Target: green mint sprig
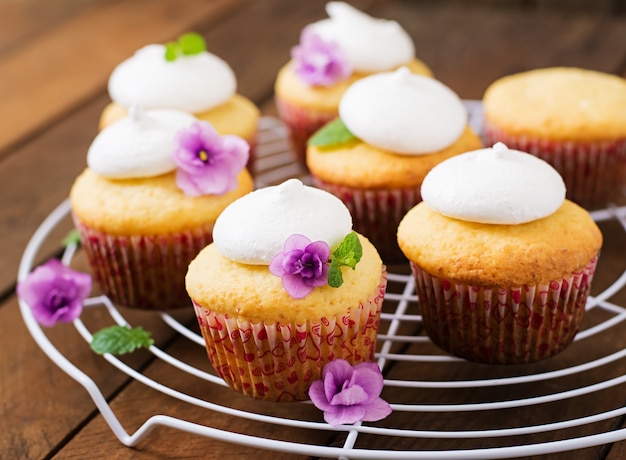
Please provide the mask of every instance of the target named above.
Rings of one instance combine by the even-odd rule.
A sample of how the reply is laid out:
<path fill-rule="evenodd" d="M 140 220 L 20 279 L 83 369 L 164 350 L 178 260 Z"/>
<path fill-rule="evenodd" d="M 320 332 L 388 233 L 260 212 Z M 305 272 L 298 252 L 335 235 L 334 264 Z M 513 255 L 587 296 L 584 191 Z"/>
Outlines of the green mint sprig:
<path fill-rule="evenodd" d="M 362 256 L 362 246 L 358 237 L 355 232 L 351 232 L 344 239 L 335 250 L 331 253 L 331 263 L 328 276 L 328 284 L 332 287 L 337 288 L 343 284 L 343 278 L 340 266 L 348 266 L 354 270 L 357 264 L 360 260 Z"/>
<path fill-rule="evenodd" d="M 145 330 L 141 327 L 130 328 L 125 326 L 116 325 L 99 330 L 93 336 L 90 346 L 93 351 L 99 354 L 103 354 L 108 353 L 118 355 L 130 353 L 139 348 L 151 346 L 154 342 L 149 331 Z"/>
<path fill-rule="evenodd" d="M 348 143 L 357 139 L 355 135 L 351 133 L 344 123 L 340 118 L 337 118 L 328 123 L 321 128 L 309 138 L 308 143 L 309 146 L 314 146 L 322 148 L 327 147 L 332 147 Z"/>
<path fill-rule="evenodd" d="M 175 41 L 168 42 L 165 46 L 165 57 L 166 61 L 173 61 L 182 56 L 190 56 L 198 54 L 206 50 L 206 44 L 204 39 L 201 35 L 191 32 L 182 35 Z"/>
<path fill-rule="evenodd" d="M 74 244 L 78 245 L 80 242 L 80 235 L 77 229 L 75 228 L 74 228 L 66 235 L 61 244 L 65 247 L 70 246 L 68 245 Z"/>

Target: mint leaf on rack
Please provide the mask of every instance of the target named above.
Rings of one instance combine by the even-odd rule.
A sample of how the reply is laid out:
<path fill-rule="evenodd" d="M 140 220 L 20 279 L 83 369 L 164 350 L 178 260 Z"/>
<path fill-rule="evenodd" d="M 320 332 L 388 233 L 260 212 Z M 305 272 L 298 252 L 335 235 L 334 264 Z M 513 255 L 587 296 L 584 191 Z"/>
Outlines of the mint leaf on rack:
<path fill-rule="evenodd" d="M 77 229 L 75 228 L 74 228 L 66 235 L 61 244 L 65 247 L 69 246 L 70 244 L 74 244 L 78 245 L 80 242 L 80 235 Z"/>
<path fill-rule="evenodd" d="M 358 138 L 352 134 L 340 118 L 336 118 L 336 119 L 328 123 L 321 128 L 309 138 L 308 143 L 309 146 L 324 147 L 331 147 L 344 144 L 355 140 Z"/>
<path fill-rule="evenodd" d="M 95 333 L 92 338 L 90 346 L 93 351 L 99 354 L 103 354 L 108 353 L 118 355 L 130 353 L 139 348 L 151 346 L 154 342 L 149 331 L 144 330 L 142 327 L 131 328 L 124 326 L 117 325 L 105 328 Z"/>

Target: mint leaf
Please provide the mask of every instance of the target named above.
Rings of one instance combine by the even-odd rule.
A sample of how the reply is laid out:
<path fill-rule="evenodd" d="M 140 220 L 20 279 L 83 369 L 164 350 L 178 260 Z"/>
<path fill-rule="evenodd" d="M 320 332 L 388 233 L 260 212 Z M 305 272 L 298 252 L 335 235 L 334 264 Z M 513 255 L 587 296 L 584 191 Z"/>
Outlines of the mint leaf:
<path fill-rule="evenodd" d="M 204 38 L 200 35 L 192 32 L 193 33 L 187 33 L 179 37 L 178 41 L 179 49 L 183 55 L 193 55 L 198 54 L 206 50 L 206 46 Z"/>
<path fill-rule="evenodd" d="M 357 264 L 360 260 L 362 256 L 362 246 L 356 232 L 350 232 L 331 254 L 331 263 L 328 275 L 328 284 L 332 287 L 340 287 L 343 283 L 343 278 L 340 266 L 348 266 L 354 270 Z"/>
<path fill-rule="evenodd" d="M 362 246 L 355 232 L 350 232 L 333 252 L 331 257 L 332 257 L 333 264 L 336 260 L 338 264 L 348 266 L 355 270 L 356 265 L 360 260 L 362 256 Z"/>
<path fill-rule="evenodd" d="M 174 61 L 178 56 L 179 52 L 178 48 L 178 44 L 176 42 L 170 41 L 172 42 L 168 42 L 165 46 L 165 57 L 166 61 Z"/>
<path fill-rule="evenodd" d="M 343 278 L 339 263 L 334 259 L 333 259 L 330 266 L 328 276 L 328 284 L 332 287 L 336 288 L 340 287 L 343 283 Z"/>
<path fill-rule="evenodd" d="M 340 118 L 336 118 L 336 119 L 328 123 L 321 128 L 308 139 L 308 146 L 327 147 L 341 145 L 357 139 L 348 129 Z"/>
<path fill-rule="evenodd" d="M 150 332 L 145 330 L 141 327 L 131 328 L 125 326 L 115 325 L 101 330 L 95 333 L 92 338 L 90 346 L 93 351 L 99 354 L 109 353 L 117 355 L 130 353 L 141 347 L 150 347 L 154 342 Z"/>
<path fill-rule="evenodd" d="M 77 246 L 80 242 L 80 235 L 77 229 L 75 228 L 69 232 L 63 240 L 62 243 L 65 248 L 71 244 L 77 244 Z"/>
<path fill-rule="evenodd" d="M 199 34 L 192 32 L 181 35 L 176 41 L 169 41 L 165 46 L 165 57 L 166 61 L 173 61 L 182 55 L 190 56 L 198 54 L 206 50 L 206 44 L 204 38 Z"/>

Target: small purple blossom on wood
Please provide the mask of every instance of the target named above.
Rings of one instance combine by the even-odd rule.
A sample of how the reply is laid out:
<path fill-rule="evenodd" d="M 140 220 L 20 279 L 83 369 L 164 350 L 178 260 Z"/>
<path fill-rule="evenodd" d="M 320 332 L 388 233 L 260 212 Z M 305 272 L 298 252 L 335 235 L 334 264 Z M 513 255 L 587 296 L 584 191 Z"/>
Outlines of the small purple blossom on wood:
<path fill-rule="evenodd" d="M 90 275 L 72 270 L 57 259 L 52 259 L 34 269 L 24 280 L 17 284 L 17 295 L 28 304 L 37 322 L 46 327 L 54 326 L 58 322 L 70 322 L 80 316 L 83 306 L 83 302 L 91 291 L 92 284 Z"/>
<path fill-rule="evenodd" d="M 187 196 L 198 196 L 210 194 L 222 195 L 236 188 L 238 183 L 237 178 L 239 173 L 245 168 L 249 155 L 249 144 L 240 137 L 232 135 L 220 136 L 210 123 L 205 121 L 198 121 L 179 133 L 179 146 L 173 154 L 174 161 L 178 167 L 176 174 L 176 184 Z"/>
<path fill-rule="evenodd" d="M 301 34 L 300 40 L 300 44 L 292 48 L 291 56 L 295 64 L 294 72 L 305 82 L 311 85 L 329 86 L 341 80 L 348 78 L 352 73 L 352 69 L 343 51 L 336 43 L 324 40 L 316 34 L 309 28 L 304 28 Z"/>
<path fill-rule="evenodd" d="M 360 421 L 378 421 L 388 416 L 392 411 L 391 406 L 380 397 L 383 387 L 383 377 L 377 364 L 372 362 L 359 363 L 354 366 L 342 359 L 336 359 L 325 365 L 322 371 L 322 379 L 313 382 L 309 389 L 309 396 L 316 407 L 324 412 L 324 420 L 331 425 L 350 424 Z"/>
<path fill-rule="evenodd" d="M 272 274 L 281 277 L 282 285 L 291 296 L 298 299 L 307 296 L 314 288 L 327 284 L 328 280 L 330 249 L 327 243 L 323 241 L 312 242 L 309 238 L 300 234 L 292 234 L 285 242 L 283 251 L 275 256 L 270 264 L 269 269 Z"/>

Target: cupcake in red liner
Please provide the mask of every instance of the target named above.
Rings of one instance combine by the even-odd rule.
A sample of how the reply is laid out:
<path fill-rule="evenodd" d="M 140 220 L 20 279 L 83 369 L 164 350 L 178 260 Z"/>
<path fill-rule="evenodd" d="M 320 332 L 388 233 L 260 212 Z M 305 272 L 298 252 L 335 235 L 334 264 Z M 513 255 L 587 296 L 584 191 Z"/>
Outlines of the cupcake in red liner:
<path fill-rule="evenodd" d="M 214 229 L 214 242 L 202 250 L 189 266 L 186 277 L 187 292 L 193 303 L 210 361 L 219 374 L 234 390 L 257 399 L 276 401 L 298 401 L 308 399 L 308 390 L 313 381 L 319 380 L 325 363 L 342 358 L 352 364 L 373 361 L 380 314 L 387 282 L 386 270 L 375 248 L 367 239 L 353 231 L 349 212 L 338 199 L 324 191 L 306 186 L 292 178 L 281 185 L 260 189 L 234 202 L 219 216 Z"/>
<path fill-rule="evenodd" d="M 167 309 L 185 307 L 190 304 L 184 285 L 184 274 L 189 263 L 201 249 L 212 241 L 213 224 L 223 209 L 230 203 L 253 189 L 252 178 L 245 168 L 248 155 L 248 144 L 237 136 L 219 136 L 208 122 L 201 122 L 186 113 L 169 110 L 148 110 L 135 113 L 114 123 L 100 132 L 90 147 L 87 158 L 88 166 L 76 180 L 70 192 L 72 215 L 95 280 L 104 294 L 121 306 L 145 309 Z"/>
<path fill-rule="evenodd" d="M 455 155 L 482 147 L 480 137 L 469 128 L 467 110 L 456 94 L 446 86 L 434 79 L 413 74 L 404 67 L 393 72 L 383 72 L 361 79 L 350 87 L 341 100 L 339 117 L 325 126 L 310 139 L 307 154 L 307 161 L 313 184 L 336 195 L 343 200 L 353 216 L 355 230 L 367 236 L 377 248 L 386 264 L 407 262 L 395 239 L 396 229 L 402 217 L 421 200 L 420 189 L 423 178 L 436 164 Z"/>
<path fill-rule="evenodd" d="M 126 116 L 133 106 L 139 106 L 145 109 L 170 109 L 183 111 L 193 115 L 200 120 L 209 122 L 220 135 L 235 135 L 244 139 L 250 146 L 247 169 L 253 171 L 260 111 L 253 102 L 236 92 L 237 82 L 232 68 L 221 58 L 207 51 L 204 37 L 195 33 L 188 33 L 165 45 L 153 44 L 144 46 L 118 65 L 111 74 L 108 83 L 108 91 L 112 100 L 104 109 L 99 122 L 100 130 Z"/>
<path fill-rule="evenodd" d="M 425 331 L 435 344 L 450 354 L 472 361 L 491 364 L 515 364 L 530 363 L 553 356 L 566 348 L 579 330 L 602 242 L 602 235 L 587 211 L 566 199 L 563 181 L 554 168 L 535 156 L 498 144 L 491 149 L 466 153 L 441 163 L 425 179 L 422 189 L 423 201 L 409 211 L 400 224 L 397 235 L 400 246 L 410 261 Z"/>
<path fill-rule="evenodd" d="M 352 83 L 366 76 L 383 71 L 390 71 L 406 65 L 413 73 L 432 77 L 432 71 L 421 61 L 415 58 L 415 49 L 411 38 L 396 21 L 373 18 L 343 2 L 329 2 L 325 8 L 330 17 L 308 25 L 303 29 L 299 44 L 292 49 L 291 60 L 279 70 L 275 83 L 275 100 L 280 118 L 287 126 L 296 161 L 306 167 L 306 143 L 308 138 L 327 122 L 337 117 L 339 103 L 342 95 Z"/>
<path fill-rule="evenodd" d="M 603 207 L 626 194 L 626 110 L 626 80 L 617 76 L 578 68 L 556 67 L 535 70 L 508 76 L 495 81 L 487 90 L 483 99 L 485 116 L 484 131 L 485 142 L 489 145 L 499 142 L 540 157 L 552 165 L 562 176 L 567 187 L 567 198 L 588 209 Z"/>

